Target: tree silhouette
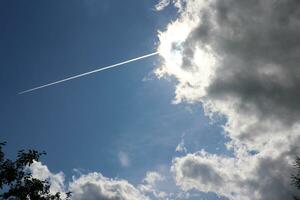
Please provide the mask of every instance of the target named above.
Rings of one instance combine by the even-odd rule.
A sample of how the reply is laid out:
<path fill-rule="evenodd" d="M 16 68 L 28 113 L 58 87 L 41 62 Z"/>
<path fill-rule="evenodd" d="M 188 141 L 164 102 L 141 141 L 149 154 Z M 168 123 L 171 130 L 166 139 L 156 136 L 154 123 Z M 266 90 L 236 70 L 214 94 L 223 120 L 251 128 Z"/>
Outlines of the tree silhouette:
<path fill-rule="evenodd" d="M 3 151 L 3 146 L 7 143 L 3 142 L 4 143 L 0 143 L 0 199 L 9 200 L 63 200 L 60 193 L 52 194 L 50 192 L 50 184 L 48 180 L 40 180 L 32 177 L 31 171 L 27 169 L 34 161 L 38 161 L 41 156 L 47 154 L 44 152 L 41 153 L 35 150 L 27 150 L 29 151 L 22 150 L 18 152 L 17 157 L 15 161 L 5 158 L 5 155 Z M 68 200 L 72 194 L 69 191 L 65 196 L 66 196 L 65 200 Z"/>
<path fill-rule="evenodd" d="M 297 156 L 295 160 L 294 167 L 296 172 L 294 173 L 296 174 L 292 174 L 291 178 L 292 182 L 292 186 L 293 184 L 299 191 L 300 189 L 300 158 Z M 294 196 L 294 199 L 296 200 L 300 200 L 300 197 Z"/>

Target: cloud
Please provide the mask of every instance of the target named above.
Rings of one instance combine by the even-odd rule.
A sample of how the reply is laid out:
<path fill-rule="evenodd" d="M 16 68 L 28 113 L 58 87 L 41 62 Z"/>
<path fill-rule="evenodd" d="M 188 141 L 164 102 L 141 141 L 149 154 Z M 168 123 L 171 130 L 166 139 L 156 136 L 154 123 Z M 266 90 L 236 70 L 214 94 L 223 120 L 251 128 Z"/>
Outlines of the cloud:
<path fill-rule="evenodd" d="M 35 162 L 37 161 L 33 162 L 29 169 L 30 169 L 31 172 L 33 177 L 38 179 L 41 180 L 48 180 L 50 184 L 50 192 L 54 194 L 58 192 L 60 192 L 61 193 L 65 191 L 65 187 L 64 184 L 65 178 L 64 173 L 60 172 L 55 174 L 49 171 L 48 167 L 40 162 Z"/>
<path fill-rule="evenodd" d="M 171 177 L 170 171 L 165 167 L 160 168 L 160 172 L 154 171 L 148 171 L 141 183 L 136 186 L 123 179 L 115 178 L 109 178 L 104 176 L 98 172 L 84 173 L 84 170 L 80 169 L 81 170 L 75 169 L 73 170 L 75 174 L 69 182 L 65 182 L 65 176 L 63 172 L 55 173 L 51 172 L 48 167 L 40 162 L 34 162 L 30 167 L 33 177 L 42 180 L 48 180 L 50 184 L 50 191 L 55 194 L 55 193 L 60 192 L 63 198 L 65 197 L 64 193 L 68 191 L 72 193 L 71 199 L 74 200 L 149 200 L 153 199 L 158 200 L 184 199 L 188 199 L 195 194 L 179 190 L 174 184 L 174 182 Z"/>
<path fill-rule="evenodd" d="M 224 116 L 227 120 L 224 129 L 230 141 L 226 146 L 234 152 L 233 158 L 201 152 L 180 157 L 174 159 L 172 168 L 178 185 L 186 190 L 195 189 L 206 192 L 213 192 L 231 199 L 245 200 L 252 199 L 265 200 L 290 199 L 294 189 L 290 184 L 291 164 L 294 156 L 300 154 L 298 145 L 300 140 L 300 68 L 298 67 L 300 59 L 300 2 L 296 0 L 277 1 L 271 0 L 258 1 L 236 0 L 177 0 L 175 6 L 179 8 L 179 18 L 168 25 L 166 31 L 158 33 L 160 42 L 158 49 L 163 60 L 162 66 L 156 70 L 157 77 L 172 76 L 177 79 L 174 102 L 202 103 L 206 115 L 212 118 L 217 115 Z"/>
<path fill-rule="evenodd" d="M 146 173 L 146 176 L 143 181 L 144 182 L 147 184 L 154 186 L 157 182 L 160 182 L 164 180 L 165 179 L 164 176 L 163 176 L 157 172 L 153 171 L 150 171 Z"/>
<path fill-rule="evenodd" d="M 183 184 L 184 188 L 192 187 L 196 184 L 201 184 L 200 188 L 206 188 L 205 191 L 207 192 L 211 191 L 210 188 L 219 187 L 223 187 L 225 182 L 223 177 L 227 174 L 223 172 L 223 168 L 222 159 L 218 158 L 213 158 L 213 156 L 207 155 L 203 153 L 199 156 L 194 154 L 189 154 L 182 159 L 175 159 L 173 169 L 177 172 L 177 176 L 178 182 L 182 182 L 187 184 Z M 193 182 L 189 187 L 189 181 Z M 181 179 L 187 179 L 185 180 L 179 180 Z"/>
<path fill-rule="evenodd" d="M 184 139 L 182 138 L 180 142 L 176 147 L 175 151 L 178 152 L 187 153 L 187 148 L 186 150 Z"/>
<path fill-rule="evenodd" d="M 204 192 L 212 192 L 230 199 L 283 199 L 292 199 L 292 195 L 297 193 L 296 189 L 290 187 L 290 182 L 289 178 L 291 174 L 289 170 L 286 170 L 290 167 L 290 163 L 285 163 L 285 159 L 278 157 L 274 158 L 263 155 L 241 158 L 236 158 L 213 155 L 202 150 L 193 154 L 189 154 L 183 157 L 179 157 L 173 160 L 172 170 L 175 175 L 175 181 L 184 191 L 188 191 L 194 189 Z"/>
<path fill-rule="evenodd" d="M 157 11 L 161 11 L 162 10 L 170 4 L 170 0 L 159 0 L 159 1 L 155 6 L 155 10 Z"/>
<path fill-rule="evenodd" d="M 56 174 L 49 171 L 48 167 L 40 162 L 34 162 L 30 167 L 33 177 L 42 180 L 49 180 L 50 185 L 50 190 L 53 194 L 58 192 L 63 193 L 67 191 L 72 191 L 72 200 L 149 200 L 149 197 L 146 196 L 143 191 L 129 183 L 128 181 L 121 179 L 114 179 L 105 177 L 100 173 L 95 172 L 86 174 L 79 173 L 77 178 L 73 177 L 73 180 L 68 183 L 65 182 L 64 173 L 61 172 Z M 156 180 L 154 173 L 148 176 L 147 180 Z"/>
<path fill-rule="evenodd" d="M 130 162 L 128 154 L 122 151 L 121 150 L 118 154 L 118 158 L 122 167 L 128 167 L 130 166 Z"/>
<path fill-rule="evenodd" d="M 150 199 L 143 194 L 136 188 L 125 180 L 113 179 L 106 178 L 102 174 L 94 172 L 95 173 L 90 173 L 86 175 L 83 175 L 77 179 L 74 179 L 70 184 L 69 188 L 72 193 L 72 199 L 75 200 L 146 200 Z"/>
<path fill-rule="evenodd" d="M 159 173 L 154 171 L 148 171 L 146 174 L 146 175 L 142 182 L 144 182 L 137 187 L 146 194 L 152 195 L 154 199 L 165 199 L 163 200 L 169 199 L 169 198 L 171 194 L 161 190 L 160 185 L 164 180 L 165 182 L 165 177 Z"/>

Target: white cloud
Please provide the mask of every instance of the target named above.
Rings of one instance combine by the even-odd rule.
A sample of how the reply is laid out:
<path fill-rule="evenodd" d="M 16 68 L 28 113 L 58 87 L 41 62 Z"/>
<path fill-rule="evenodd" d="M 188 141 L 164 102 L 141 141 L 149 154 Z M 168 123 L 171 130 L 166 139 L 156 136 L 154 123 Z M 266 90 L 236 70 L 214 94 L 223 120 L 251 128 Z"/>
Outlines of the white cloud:
<path fill-rule="evenodd" d="M 230 141 L 227 145 L 234 153 L 234 157 L 225 157 L 204 152 L 199 152 L 174 159 L 172 168 L 178 185 L 184 190 L 195 189 L 205 192 L 213 192 L 235 200 L 269 200 L 290 199 L 294 189 L 290 184 L 291 163 L 295 155 L 299 155 L 300 151 L 298 146 L 300 139 L 300 75 L 299 67 L 300 55 L 300 3 L 294 0 L 281 1 L 267 0 L 263 1 L 233 0 L 177 0 L 176 5 L 179 9 L 179 18 L 168 25 L 166 31 L 159 33 L 160 43 L 158 49 L 163 60 L 163 64 L 155 73 L 160 77 L 173 75 L 177 80 L 175 103 L 185 101 L 191 103 L 202 103 L 206 114 L 211 117 L 218 115 L 224 116 L 227 120 L 224 129 Z"/>
<path fill-rule="evenodd" d="M 65 197 L 64 193 L 68 191 L 72 192 L 71 200 L 148 200 L 152 199 L 161 200 L 189 199 L 191 193 L 183 191 L 178 191 L 178 187 L 175 187 L 174 182 L 171 178 L 169 170 L 165 167 L 160 168 L 161 172 L 153 171 L 148 171 L 145 177 L 139 185 L 135 186 L 131 184 L 126 180 L 122 179 L 110 178 L 105 177 L 100 173 L 96 172 L 90 173 L 84 173 L 82 169 L 74 169 L 75 174 L 70 182 L 66 183 L 63 172 L 55 173 L 51 172 L 46 165 L 44 165 L 40 162 L 34 162 L 30 167 L 33 177 L 42 180 L 48 180 L 51 185 L 50 190 L 53 194 L 60 192 L 64 198 Z M 162 175 L 163 172 L 166 175 Z"/>
<path fill-rule="evenodd" d="M 105 177 L 100 173 L 95 172 L 86 174 L 78 173 L 79 177 L 77 178 L 73 177 L 73 180 L 67 184 L 65 182 L 64 175 L 62 172 L 55 174 L 49 171 L 48 167 L 39 162 L 34 162 L 30 167 L 31 172 L 33 177 L 42 180 L 48 180 L 50 184 L 50 192 L 54 193 L 60 192 L 64 197 L 63 193 L 67 191 L 72 192 L 71 200 L 149 200 L 149 197 L 146 196 L 143 191 L 129 183 L 128 181 L 121 179 L 113 179 Z M 157 181 L 160 179 L 154 174 L 150 174 L 146 177 L 148 181 Z"/>
<path fill-rule="evenodd" d="M 118 154 L 118 158 L 122 167 L 129 167 L 130 165 L 130 160 L 128 154 L 122 151 L 121 150 Z"/>
<path fill-rule="evenodd" d="M 115 179 L 110 179 L 103 176 L 102 174 L 94 172 L 89 174 L 80 176 L 78 179 L 74 179 L 70 184 L 69 189 L 72 193 L 72 199 L 75 200 L 132 200 L 148 200 L 149 198 L 147 197 L 139 190 L 125 180 Z"/>
<path fill-rule="evenodd" d="M 162 10 L 170 4 L 170 0 L 159 0 L 159 1 L 155 6 L 155 10 L 160 11 Z"/>
<path fill-rule="evenodd" d="M 156 199 L 162 199 L 166 200 L 171 195 L 166 192 L 161 190 L 159 186 L 160 186 L 159 184 L 163 182 L 165 179 L 165 177 L 159 173 L 154 171 L 148 171 L 146 174 L 145 178 L 143 179 L 143 183 L 138 186 L 139 189 L 145 193 L 151 195 Z"/>
<path fill-rule="evenodd" d="M 175 151 L 178 152 L 187 153 L 187 148 L 186 150 L 184 139 L 182 138 L 180 142 L 176 147 Z"/>
<path fill-rule="evenodd" d="M 63 191 L 64 193 L 64 183 L 65 179 L 64 177 L 64 173 L 60 172 L 55 174 L 50 172 L 47 166 L 42 164 L 41 162 L 37 162 L 35 160 L 29 168 L 31 172 L 33 177 L 38 179 L 41 180 L 48 180 L 50 184 L 50 192 L 54 194 L 58 192 L 62 193 Z"/>
<path fill-rule="evenodd" d="M 144 182 L 147 184 L 154 186 L 157 182 L 160 182 L 164 180 L 165 179 L 163 175 L 159 174 L 158 172 L 152 171 L 148 171 L 146 174 L 146 176 L 143 181 Z"/>

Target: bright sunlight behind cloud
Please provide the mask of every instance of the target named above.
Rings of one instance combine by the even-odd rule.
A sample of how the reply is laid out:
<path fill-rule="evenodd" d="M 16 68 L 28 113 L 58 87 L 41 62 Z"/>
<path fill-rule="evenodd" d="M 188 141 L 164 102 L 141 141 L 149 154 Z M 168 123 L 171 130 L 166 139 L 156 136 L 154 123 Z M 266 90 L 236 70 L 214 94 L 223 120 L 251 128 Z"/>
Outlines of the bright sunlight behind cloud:
<path fill-rule="evenodd" d="M 300 97 L 299 90 L 300 84 L 299 57 L 300 47 L 300 1 L 292 0 L 281 1 L 267 0 L 263 1 L 235 0 L 174 0 L 174 4 L 178 9 L 179 15 L 178 19 L 170 23 L 165 31 L 159 33 L 160 42 L 158 49 L 163 60 L 163 65 L 155 72 L 159 77 L 172 76 L 177 79 L 175 102 L 201 103 L 207 115 L 211 117 L 219 115 L 227 119 L 224 129 L 230 140 L 226 146 L 234 152 L 233 157 L 211 154 L 204 151 L 198 152 L 174 159 L 172 168 L 177 184 L 185 191 L 195 189 L 204 192 L 213 192 L 233 200 L 273 200 L 292 199 L 291 194 L 296 193 L 295 189 L 290 185 L 291 163 L 295 156 L 299 154 L 300 118 Z"/>

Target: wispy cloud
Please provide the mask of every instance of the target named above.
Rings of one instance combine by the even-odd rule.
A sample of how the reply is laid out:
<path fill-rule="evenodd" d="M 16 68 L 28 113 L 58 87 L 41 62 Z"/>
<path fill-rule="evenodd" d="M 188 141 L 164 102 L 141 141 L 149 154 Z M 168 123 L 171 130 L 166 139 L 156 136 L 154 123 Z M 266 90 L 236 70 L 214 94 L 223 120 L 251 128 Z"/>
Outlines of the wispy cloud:
<path fill-rule="evenodd" d="M 180 142 L 176 147 L 175 151 L 178 152 L 187 153 L 187 148 L 186 150 L 184 139 L 182 138 Z"/>
<path fill-rule="evenodd" d="M 129 167 L 130 165 L 130 159 L 127 153 L 122 151 L 121 150 L 118 154 L 118 158 L 120 163 L 122 167 Z"/>
<path fill-rule="evenodd" d="M 159 2 L 155 5 L 155 9 L 158 11 L 161 11 L 162 10 L 170 4 L 170 0 L 159 0 Z"/>

